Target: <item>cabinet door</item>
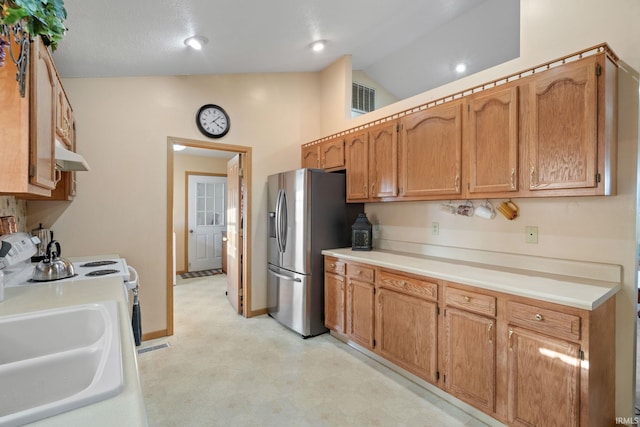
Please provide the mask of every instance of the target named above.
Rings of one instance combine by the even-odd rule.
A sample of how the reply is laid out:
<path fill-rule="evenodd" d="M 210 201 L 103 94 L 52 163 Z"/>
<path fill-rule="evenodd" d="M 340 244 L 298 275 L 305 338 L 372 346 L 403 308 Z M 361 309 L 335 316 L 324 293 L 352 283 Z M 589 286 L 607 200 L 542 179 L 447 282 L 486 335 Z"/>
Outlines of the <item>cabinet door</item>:
<path fill-rule="evenodd" d="M 64 142 L 68 149 L 72 150 L 72 131 L 73 113 L 61 83 L 58 78 L 56 81 L 56 134 L 61 141 Z"/>
<path fill-rule="evenodd" d="M 377 293 L 376 318 L 376 352 L 401 367 L 432 383 L 437 382 L 437 303 L 392 291 L 381 287 Z"/>
<path fill-rule="evenodd" d="M 30 182 L 37 186 L 49 189 L 55 189 L 54 174 L 55 113 L 57 76 L 49 52 L 39 37 L 31 45 L 31 124 L 30 147 Z"/>
<path fill-rule="evenodd" d="M 461 101 L 454 101 L 411 114 L 401 119 L 401 185 L 400 192 L 403 197 L 456 196 L 461 194 L 461 152 L 462 138 Z"/>
<path fill-rule="evenodd" d="M 443 379 L 445 389 L 456 396 L 490 413 L 495 411 L 496 354 L 495 339 L 495 320 L 453 308 L 446 308 L 445 313 L 445 349 L 446 371 Z"/>
<path fill-rule="evenodd" d="M 315 145 L 311 146 L 302 148 L 301 155 L 301 168 L 321 168 L 320 162 L 319 145 Z"/>
<path fill-rule="evenodd" d="M 374 300 L 375 288 L 373 284 L 357 280 L 350 279 L 348 283 L 347 291 L 347 334 L 354 341 L 370 349 L 374 349 L 374 313 L 375 307 Z"/>
<path fill-rule="evenodd" d="M 345 142 L 343 138 L 337 138 L 339 139 L 332 140 L 322 143 L 320 147 L 321 162 L 323 169 L 341 169 L 345 167 Z"/>
<path fill-rule="evenodd" d="M 330 329 L 342 334 L 346 333 L 345 324 L 345 316 L 346 312 L 345 307 L 345 298 L 346 294 L 345 283 L 345 277 L 332 274 L 325 274 L 325 326 Z"/>
<path fill-rule="evenodd" d="M 470 97 L 468 104 L 468 120 L 465 135 L 465 141 L 468 152 L 469 171 L 468 182 L 468 190 L 470 194 L 503 192 L 513 192 L 518 190 L 518 136 L 519 132 L 518 121 L 518 90 L 517 86 L 504 89 L 491 89 Z"/>
<path fill-rule="evenodd" d="M 597 79 L 598 67 L 595 56 L 550 70 L 530 81 L 526 88 L 528 97 L 527 138 L 529 162 L 529 169 L 527 174 L 529 189 L 534 190 L 580 188 L 597 186 L 597 117 L 598 111 L 597 100 Z"/>
<path fill-rule="evenodd" d="M 368 158 L 368 136 L 366 132 L 361 132 L 350 135 L 347 144 L 347 170 L 346 174 L 347 196 L 347 201 L 362 200 L 368 199 L 369 195 L 368 188 L 368 167 L 369 163 Z"/>
<path fill-rule="evenodd" d="M 395 197 L 398 193 L 398 163 L 397 159 L 398 153 L 397 137 L 398 133 L 398 125 L 396 121 L 373 127 L 368 131 L 370 160 L 369 170 L 370 198 Z"/>
<path fill-rule="evenodd" d="M 508 416 L 510 423 L 516 426 L 579 426 L 580 368 L 579 345 L 552 338 L 510 325 L 509 330 L 508 373 Z"/>

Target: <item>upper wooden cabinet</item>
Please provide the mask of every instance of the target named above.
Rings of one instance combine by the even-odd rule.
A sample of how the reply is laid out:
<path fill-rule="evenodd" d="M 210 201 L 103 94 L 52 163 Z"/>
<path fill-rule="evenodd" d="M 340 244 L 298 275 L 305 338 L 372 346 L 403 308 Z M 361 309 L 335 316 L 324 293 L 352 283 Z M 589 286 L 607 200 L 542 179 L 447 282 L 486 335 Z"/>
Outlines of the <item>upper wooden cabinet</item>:
<path fill-rule="evenodd" d="M 428 200 L 611 195 L 616 194 L 617 128 L 617 60 L 605 44 L 549 63 L 397 114 L 357 128 L 345 136 L 348 145 L 366 133 L 369 150 L 362 158 L 347 153 L 347 176 L 353 174 L 353 185 L 369 185 L 367 190 L 359 188 L 348 201 L 377 201 Z M 345 167 L 340 161 L 341 139 L 322 142 L 320 146 L 321 163 L 325 169 L 337 170 Z M 334 164 L 325 160 L 330 154 L 337 159 Z"/>
<path fill-rule="evenodd" d="M 346 193 L 347 201 L 362 201 L 369 199 L 369 161 L 368 156 L 369 152 L 368 135 L 366 131 L 349 135 L 347 142 L 347 160 Z"/>
<path fill-rule="evenodd" d="M 321 168 L 320 159 L 320 144 L 304 147 L 301 154 L 301 168 Z"/>
<path fill-rule="evenodd" d="M 31 111 L 30 122 L 31 131 L 30 154 L 31 160 L 30 183 L 50 190 L 55 188 L 55 162 L 54 158 L 55 136 L 55 127 L 57 76 L 50 54 L 39 36 L 31 45 L 31 60 L 30 64 L 31 80 Z"/>
<path fill-rule="evenodd" d="M 518 162 L 519 137 L 518 116 L 518 88 L 515 84 L 505 88 L 499 87 L 483 91 L 468 97 L 467 104 L 467 118 L 464 137 L 465 143 L 467 174 L 466 172 L 467 191 L 470 196 L 495 196 L 495 193 L 514 192 L 518 190 L 519 173 Z"/>
<path fill-rule="evenodd" d="M 47 50 L 38 37 L 31 45 L 25 98 L 20 96 L 16 79 L 17 69 L 13 62 L 8 58 L 0 69 L 0 145 L 0 193 L 20 195 L 30 194 L 49 196 L 54 185 L 53 136 L 54 129 L 53 108 L 55 93 L 55 71 Z M 13 49 L 18 50 L 17 44 Z M 42 101 L 42 105 L 36 104 Z"/>
<path fill-rule="evenodd" d="M 320 145 L 320 153 L 321 167 L 327 170 L 337 170 L 344 169 L 345 165 L 345 142 L 344 138 L 340 137 L 325 142 Z"/>
<path fill-rule="evenodd" d="M 461 194 L 462 177 L 461 173 L 462 137 L 462 101 L 453 101 L 442 105 L 417 112 L 401 118 L 400 137 L 401 160 L 400 165 L 400 196 L 407 197 L 429 199 L 457 196 Z"/>
<path fill-rule="evenodd" d="M 526 147 L 526 172 L 523 177 L 526 188 L 532 193 L 572 195 L 595 195 L 610 194 L 616 189 L 611 187 L 614 181 L 611 168 L 614 162 L 615 119 L 614 115 L 616 94 L 615 84 L 617 77 L 615 66 L 608 60 L 604 53 L 557 67 L 526 79 L 522 84 L 523 114 L 522 128 Z"/>
<path fill-rule="evenodd" d="M 59 79 L 57 79 L 56 92 L 56 134 L 59 140 L 65 144 L 68 149 L 73 149 L 74 127 L 74 121 L 73 112 L 63 87 Z"/>
<path fill-rule="evenodd" d="M 368 130 L 369 152 L 369 169 L 370 199 L 378 199 L 388 197 L 396 197 L 398 193 L 398 136 L 399 126 L 398 121 L 395 120 L 390 122 L 375 126 Z M 347 167 L 347 174 L 349 174 L 349 167 Z"/>

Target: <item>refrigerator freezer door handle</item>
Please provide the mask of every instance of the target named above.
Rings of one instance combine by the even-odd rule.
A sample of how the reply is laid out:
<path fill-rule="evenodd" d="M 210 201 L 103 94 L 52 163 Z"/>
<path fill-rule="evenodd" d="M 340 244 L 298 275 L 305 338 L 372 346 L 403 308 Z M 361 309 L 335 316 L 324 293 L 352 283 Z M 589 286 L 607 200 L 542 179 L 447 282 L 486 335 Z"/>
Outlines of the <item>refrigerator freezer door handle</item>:
<path fill-rule="evenodd" d="M 279 278 L 285 280 L 297 282 L 301 282 L 303 281 L 299 278 L 296 278 L 278 273 L 271 269 L 269 269 L 269 271 Z"/>

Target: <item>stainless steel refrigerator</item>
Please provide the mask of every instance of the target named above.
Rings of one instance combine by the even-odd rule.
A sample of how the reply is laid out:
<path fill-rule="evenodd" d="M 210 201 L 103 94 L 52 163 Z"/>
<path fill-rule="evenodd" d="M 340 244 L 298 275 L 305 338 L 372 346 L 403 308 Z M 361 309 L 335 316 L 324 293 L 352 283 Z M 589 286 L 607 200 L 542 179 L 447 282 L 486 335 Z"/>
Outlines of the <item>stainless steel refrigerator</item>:
<path fill-rule="evenodd" d="M 363 204 L 346 204 L 345 175 L 340 173 L 327 173 L 319 169 L 300 169 L 268 176 L 268 272 L 267 291 L 269 315 L 285 326 L 306 338 L 327 332 L 324 323 L 324 274 L 322 249 L 350 246 L 351 226 L 359 212 L 363 212 Z"/>

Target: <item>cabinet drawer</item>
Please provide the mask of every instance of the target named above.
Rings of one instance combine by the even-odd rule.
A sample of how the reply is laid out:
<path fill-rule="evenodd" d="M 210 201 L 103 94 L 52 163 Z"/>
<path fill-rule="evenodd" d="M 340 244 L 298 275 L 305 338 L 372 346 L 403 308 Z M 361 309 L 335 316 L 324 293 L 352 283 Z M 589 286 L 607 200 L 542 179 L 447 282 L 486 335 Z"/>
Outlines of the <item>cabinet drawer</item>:
<path fill-rule="evenodd" d="M 360 280 L 373 283 L 375 276 L 375 271 L 373 267 L 357 264 L 348 263 L 347 268 L 347 275 L 351 278 L 359 279 Z"/>
<path fill-rule="evenodd" d="M 422 298 L 432 300 L 437 300 L 438 287 L 436 283 L 430 282 L 408 277 L 400 274 L 391 273 L 386 271 L 380 271 L 378 284 L 383 287 L 384 287 Z"/>
<path fill-rule="evenodd" d="M 336 258 L 326 257 L 325 260 L 325 271 L 328 272 L 340 275 L 345 275 L 346 267 L 346 263 Z"/>
<path fill-rule="evenodd" d="M 507 315 L 509 323 L 517 325 L 560 338 L 571 340 L 580 340 L 581 336 L 581 317 L 574 315 L 515 302 L 508 302 L 507 307 Z"/>
<path fill-rule="evenodd" d="M 493 317 L 496 317 L 496 298 L 492 296 L 481 294 L 476 292 L 459 289 L 457 288 L 447 287 L 445 290 L 445 304 L 450 307 L 456 307 L 468 311 Z"/>

